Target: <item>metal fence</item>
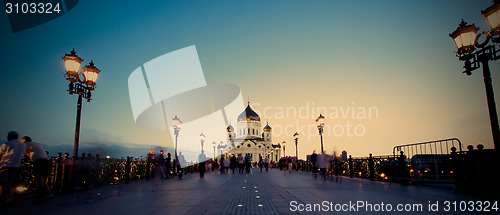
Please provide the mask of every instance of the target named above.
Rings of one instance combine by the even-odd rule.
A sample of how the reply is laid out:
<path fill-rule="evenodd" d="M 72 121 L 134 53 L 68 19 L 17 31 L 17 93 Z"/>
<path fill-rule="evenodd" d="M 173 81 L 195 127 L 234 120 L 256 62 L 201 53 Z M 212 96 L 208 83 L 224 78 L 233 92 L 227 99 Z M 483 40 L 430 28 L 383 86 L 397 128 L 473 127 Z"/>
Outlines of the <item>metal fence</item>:
<path fill-rule="evenodd" d="M 153 176 L 155 169 L 155 163 L 151 162 L 148 166 L 148 161 L 139 160 L 131 161 L 129 171 L 126 171 L 126 159 L 97 159 L 95 158 L 74 160 L 73 158 L 55 157 L 50 157 L 52 172 L 47 179 L 48 184 L 54 193 L 64 193 L 93 188 L 106 185 L 123 183 L 126 179 L 126 173 L 129 180 L 137 180 L 148 179 Z M 33 174 L 33 166 L 32 161 L 25 156 L 22 160 L 20 170 L 14 182 L 15 190 L 18 194 L 24 194 L 31 193 L 36 190 L 36 180 Z M 190 173 L 197 172 L 198 168 L 196 164 L 184 168 L 184 173 Z M 175 176 L 176 174 L 171 167 L 167 176 Z"/>
<path fill-rule="evenodd" d="M 401 145 L 393 147 L 393 156 L 399 156 L 402 151 L 408 158 L 412 158 L 415 155 L 450 155 L 452 147 L 455 147 L 458 151 L 462 152 L 462 145 L 461 141 L 457 138 L 449 138 L 451 139 L 446 139 L 431 141 L 416 143 Z"/>

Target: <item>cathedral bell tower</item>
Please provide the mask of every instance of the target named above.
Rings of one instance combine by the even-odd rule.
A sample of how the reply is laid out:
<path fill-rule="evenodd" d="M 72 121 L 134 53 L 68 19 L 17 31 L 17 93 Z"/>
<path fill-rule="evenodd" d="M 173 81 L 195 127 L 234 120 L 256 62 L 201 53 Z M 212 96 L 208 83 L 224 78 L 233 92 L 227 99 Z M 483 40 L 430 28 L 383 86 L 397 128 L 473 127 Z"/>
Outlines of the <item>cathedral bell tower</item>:
<path fill-rule="evenodd" d="M 263 130 L 263 138 L 266 143 L 271 143 L 272 141 L 272 129 L 267 122 L 266 125 Z"/>
<path fill-rule="evenodd" d="M 236 147 L 235 146 L 235 141 L 236 135 L 234 131 L 234 129 L 230 124 L 226 129 L 228 136 L 228 140 L 227 142 L 231 144 L 232 148 Z"/>

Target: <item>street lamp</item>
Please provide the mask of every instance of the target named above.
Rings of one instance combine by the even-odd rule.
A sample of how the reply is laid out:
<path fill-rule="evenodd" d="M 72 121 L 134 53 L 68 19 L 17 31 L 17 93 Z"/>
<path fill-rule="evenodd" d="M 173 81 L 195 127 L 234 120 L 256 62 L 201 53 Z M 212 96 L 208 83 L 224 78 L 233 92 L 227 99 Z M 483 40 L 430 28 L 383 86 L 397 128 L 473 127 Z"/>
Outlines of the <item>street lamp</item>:
<path fill-rule="evenodd" d="M 177 162 L 177 142 L 179 133 L 181 129 L 181 126 L 182 122 L 176 115 L 172 120 L 172 124 L 174 129 L 175 141 L 175 158 Z"/>
<path fill-rule="evenodd" d="M 201 153 L 203 154 L 204 153 L 203 149 L 204 147 L 203 146 L 206 136 L 202 133 L 200 134 L 201 148 Z"/>
<path fill-rule="evenodd" d="M 278 161 L 278 154 L 279 148 L 276 148 L 276 154 L 275 152 L 276 157 L 276 161 Z"/>
<path fill-rule="evenodd" d="M 76 55 L 74 48 L 69 54 L 65 54 L 62 58 L 64 61 L 66 73 L 65 74 L 66 79 L 69 83 L 68 88 L 69 95 L 78 94 L 77 109 L 76 123 L 74 145 L 74 150 L 73 155 L 76 159 L 78 156 L 79 140 L 80 126 L 81 122 L 82 100 L 84 97 L 89 102 L 92 100 L 91 97 L 92 96 L 91 91 L 95 90 L 96 82 L 98 76 L 101 71 L 94 65 L 93 61 L 88 65 L 83 68 L 83 72 L 80 72 L 80 68 L 81 64 L 84 60 Z"/>
<path fill-rule="evenodd" d="M 500 1 L 496 0 L 494 0 L 494 5 L 488 8 L 483 11 L 481 11 L 481 13 L 484 19 L 486 19 L 491 29 L 490 33 L 494 35 L 496 35 L 500 34 Z"/>
<path fill-rule="evenodd" d="M 500 4 L 500 0 L 495 0 L 494 5 L 481 12 L 482 15 L 488 22 L 492 31 L 484 31 L 477 35 L 479 29 L 474 24 L 468 25 L 462 19 L 462 21 L 457 29 L 449 35 L 454 41 L 457 48 L 457 56 L 459 60 L 464 61 L 464 73 L 470 76 L 474 70 L 479 68 L 481 63 L 483 70 L 483 75 L 486 92 L 488 106 L 493 139 L 495 149 L 500 148 L 500 138 L 499 125 L 494 96 L 490 69 L 488 63 L 491 60 L 498 60 L 500 57 Z M 482 35 L 486 36 L 483 42 L 479 43 L 479 40 Z M 489 44 L 490 40 L 492 40 L 493 44 Z"/>
<path fill-rule="evenodd" d="M 222 141 L 221 141 L 217 148 L 220 150 L 220 156 L 222 156 L 223 152 L 226 147 L 226 145 L 222 143 L 224 142 Z"/>
<path fill-rule="evenodd" d="M 321 142 L 321 150 L 322 154 L 324 153 L 323 146 L 323 138 L 322 133 L 323 135 L 323 129 L 325 124 L 324 123 L 324 118 L 325 118 L 321 113 L 318 118 L 316 120 L 317 125 L 320 136 Z"/>
<path fill-rule="evenodd" d="M 286 141 L 284 141 L 282 142 L 283 152 L 284 152 L 283 156 L 286 160 L 286 148 L 285 150 Z"/>
<path fill-rule="evenodd" d="M 216 146 L 216 142 L 215 141 L 211 144 L 213 144 L 214 154 L 213 156 L 215 160 L 215 152 Z"/>
<path fill-rule="evenodd" d="M 297 148 L 299 135 L 296 131 L 295 134 L 293 136 L 295 141 L 296 149 L 296 158 L 298 162 L 298 149 Z"/>

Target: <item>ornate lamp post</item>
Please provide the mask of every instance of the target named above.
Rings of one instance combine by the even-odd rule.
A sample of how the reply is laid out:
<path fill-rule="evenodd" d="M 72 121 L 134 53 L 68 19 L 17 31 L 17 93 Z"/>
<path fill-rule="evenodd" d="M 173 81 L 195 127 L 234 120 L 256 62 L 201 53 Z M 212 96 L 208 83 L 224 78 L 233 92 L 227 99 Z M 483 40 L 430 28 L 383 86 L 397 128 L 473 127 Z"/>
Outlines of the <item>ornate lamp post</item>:
<path fill-rule="evenodd" d="M 175 158 L 177 162 L 177 142 L 179 133 L 181 129 L 181 126 L 182 122 L 176 115 L 172 120 L 172 124 L 174 129 L 175 141 Z"/>
<path fill-rule="evenodd" d="M 81 121 L 82 99 L 85 98 L 89 102 L 92 100 L 91 97 L 92 96 L 91 91 L 95 90 L 96 82 L 98 76 L 101 71 L 94 65 L 93 61 L 88 65 L 83 68 L 83 72 L 79 72 L 81 64 L 84 60 L 76 55 L 74 48 L 70 53 L 61 58 L 65 61 L 64 62 L 66 71 L 65 75 L 66 79 L 69 83 L 68 88 L 69 95 L 78 94 L 77 109 L 76 123 L 74 145 L 74 150 L 73 155 L 76 159 L 78 157 L 79 139 L 80 127 Z"/>
<path fill-rule="evenodd" d="M 279 148 L 276 148 L 276 154 L 275 152 L 276 158 L 276 163 L 278 160 L 278 154 Z"/>
<path fill-rule="evenodd" d="M 471 75 L 474 70 L 479 68 L 481 63 L 483 70 L 483 75 L 485 86 L 488 106 L 493 139 L 495 150 L 497 150 L 500 146 L 500 138 L 499 125 L 494 96 L 491 75 L 488 63 L 491 60 L 498 60 L 500 57 L 500 4 L 500 0 L 495 0 L 494 5 L 481 12 L 482 16 L 488 21 L 491 31 L 484 31 L 477 35 L 479 29 L 474 24 L 468 25 L 462 19 L 462 21 L 457 29 L 449 35 L 453 40 L 457 48 L 457 56 L 459 60 L 464 61 L 464 74 Z M 478 41 L 483 34 L 487 38 L 482 42 Z M 491 39 L 493 44 L 489 44 Z"/>
<path fill-rule="evenodd" d="M 204 152 L 203 147 L 204 149 L 203 145 L 206 137 L 202 132 L 200 135 L 201 148 L 201 152 L 203 155 Z"/>
<path fill-rule="evenodd" d="M 322 134 L 323 134 L 324 123 L 324 119 L 325 117 L 320 114 L 318 118 L 316 120 L 317 125 L 320 136 L 321 142 L 321 151 L 322 155 L 324 153 L 323 144 L 323 138 Z"/>
<path fill-rule="evenodd" d="M 223 144 L 223 141 L 221 141 L 217 148 L 220 150 L 220 156 L 222 156 L 223 152 L 226 147 L 227 146 Z"/>
<path fill-rule="evenodd" d="M 296 158 L 298 162 L 298 149 L 297 148 L 299 135 L 296 131 L 295 134 L 293 136 L 295 141 L 296 151 Z"/>
<path fill-rule="evenodd" d="M 286 141 L 284 141 L 282 142 L 283 152 L 284 152 L 283 156 L 286 160 L 286 151 L 285 144 L 286 146 Z"/>
<path fill-rule="evenodd" d="M 214 155 L 213 156 L 215 160 L 215 152 L 216 146 L 216 142 L 215 141 L 211 144 L 213 144 Z"/>

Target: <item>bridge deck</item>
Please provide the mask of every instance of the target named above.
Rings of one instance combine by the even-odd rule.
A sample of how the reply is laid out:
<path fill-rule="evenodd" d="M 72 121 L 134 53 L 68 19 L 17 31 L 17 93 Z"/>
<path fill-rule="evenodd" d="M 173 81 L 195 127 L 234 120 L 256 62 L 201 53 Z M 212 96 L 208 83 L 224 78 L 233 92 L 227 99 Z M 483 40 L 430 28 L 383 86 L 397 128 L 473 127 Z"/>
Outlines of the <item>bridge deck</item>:
<path fill-rule="evenodd" d="M 439 211 L 435 214 L 450 214 L 443 211 L 445 207 L 444 201 L 493 201 L 489 198 L 455 194 L 451 190 L 433 187 L 413 186 L 404 186 L 382 182 L 372 182 L 362 179 L 339 178 L 339 182 L 321 180 L 319 176 L 315 179 L 310 173 L 294 172 L 290 173 L 273 169 L 268 172 L 261 172 L 257 169 L 253 169 L 251 174 L 237 174 L 219 175 L 213 172 L 206 174 L 204 179 L 200 179 L 198 174 L 189 174 L 182 180 L 175 179 L 151 181 L 141 181 L 118 185 L 106 186 L 92 191 L 94 201 L 90 203 L 86 202 L 87 192 L 80 192 L 58 196 L 49 202 L 41 203 L 33 203 L 31 199 L 18 200 L 8 207 L 0 209 L 1 214 L 29 214 L 35 212 L 39 214 L 153 214 L 283 214 L 301 214 L 306 212 L 291 211 L 291 205 L 306 204 L 322 204 L 323 200 L 339 204 L 357 204 L 357 201 L 366 201 L 365 203 L 373 204 L 372 211 L 383 203 L 385 208 L 389 203 L 395 211 L 397 204 L 421 204 L 423 211 L 418 214 L 431 214 L 428 210 L 429 200 L 432 204 L 439 200 Z M 366 207 L 357 208 L 357 214 L 375 213 L 367 211 Z M 401 212 L 393 211 L 384 214 L 401 214 Z M 101 193 L 104 198 L 97 198 L 97 193 Z M 159 188 L 155 191 L 151 191 L 155 185 Z M 308 214 L 323 213 L 316 211 Z M 416 212 L 404 212 L 412 214 Z"/>

